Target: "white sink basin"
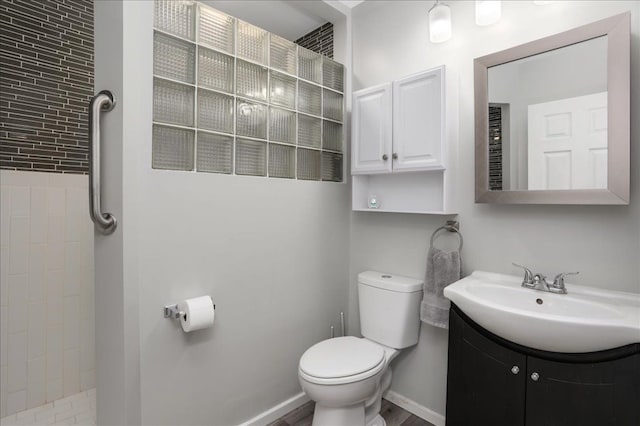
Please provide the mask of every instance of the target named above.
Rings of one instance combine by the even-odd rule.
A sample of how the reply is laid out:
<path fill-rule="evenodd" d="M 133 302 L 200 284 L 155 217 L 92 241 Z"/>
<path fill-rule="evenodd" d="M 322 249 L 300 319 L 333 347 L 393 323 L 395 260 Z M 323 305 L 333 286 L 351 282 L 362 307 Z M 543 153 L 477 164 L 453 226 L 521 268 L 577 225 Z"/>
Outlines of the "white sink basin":
<path fill-rule="evenodd" d="M 611 291 L 576 285 L 566 284 L 568 294 L 554 294 L 521 287 L 522 277 L 477 271 L 470 275 L 444 288 L 444 295 L 459 307 L 467 316 L 487 330 L 505 339 L 524 346 L 546 351 L 570 353 L 579 353 L 605 350 L 640 342 L 640 294 Z"/>

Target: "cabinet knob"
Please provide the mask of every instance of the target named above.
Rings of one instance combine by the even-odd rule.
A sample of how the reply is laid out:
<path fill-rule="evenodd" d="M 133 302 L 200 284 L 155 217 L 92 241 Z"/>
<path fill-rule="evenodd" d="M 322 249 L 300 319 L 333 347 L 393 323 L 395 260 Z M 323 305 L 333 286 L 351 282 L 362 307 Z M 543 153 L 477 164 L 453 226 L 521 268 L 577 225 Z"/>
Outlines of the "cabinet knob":
<path fill-rule="evenodd" d="M 393 160 L 394 159 L 397 159 L 398 158 L 398 154 L 394 152 L 392 155 Z"/>
<path fill-rule="evenodd" d="M 383 154 L 382 159 L 382 160 L 386 161 L 388 160 L 388 156 L 387 154 Z"/>
<path fill-rule="evenodd" d="M 519 372 L 520 371 L 518 366 L 516 365 L 515 365 L 511 368 L 511 372 L 515 375 L 517 375 Z"/>
<path fill-rule="evenodd" d="M 533 372 L 531 375 L 531 379 L 534 381 L 538 381 L 539 377 L 539 374 L 537 372 Z"/>

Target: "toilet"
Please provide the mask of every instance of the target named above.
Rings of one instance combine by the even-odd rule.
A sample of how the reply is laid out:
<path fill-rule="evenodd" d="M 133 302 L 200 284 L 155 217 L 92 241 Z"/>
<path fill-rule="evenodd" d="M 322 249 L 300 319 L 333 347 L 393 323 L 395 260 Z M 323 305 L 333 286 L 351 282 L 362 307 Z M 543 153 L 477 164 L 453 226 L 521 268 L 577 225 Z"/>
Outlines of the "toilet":
<path fill-rule="evenodd" d="M 356 425 L 379 426 L 387 425 L 379 413 L 383 393 L 390 387 L 392 375 L 390 365 L 401 349 L 415 345 L 418 341 L 420 324 L 419 313 L 423 284 L 422 280 L 367 270 L 358 275 L 358 297 L 362 338 L 347 336 L 324 340 L 310 347 L 302 356 L 299 363 L 298 376 L 303 390 L 310 399 L 315 401 L 313 426 L 352 426 Z"/>

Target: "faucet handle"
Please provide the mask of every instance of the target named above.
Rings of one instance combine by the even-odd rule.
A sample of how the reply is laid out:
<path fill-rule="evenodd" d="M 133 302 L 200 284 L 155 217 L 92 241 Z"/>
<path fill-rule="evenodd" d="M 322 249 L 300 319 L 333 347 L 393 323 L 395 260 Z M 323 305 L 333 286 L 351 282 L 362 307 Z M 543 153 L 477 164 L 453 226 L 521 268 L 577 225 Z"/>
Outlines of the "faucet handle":
<path fill-rule="evenodd" d="M 525 285 L 529 285 L 533 284 L 533 274 L 531 270 L 525 266 L 517 264 L 513 262 L 512 261 L 512 265 L 523 269 L 525 274 L 523 280 L 522 284 Z"/>
<path fill-rule="evenodd" d="M 565 285 L 564 281 L 564 277 L 570 275 L 577 275 L 580 273 L 578 272 L 563 272 L 555 276 L 553 283 L 553 287 L 561 289 L 564 289 Z"/>

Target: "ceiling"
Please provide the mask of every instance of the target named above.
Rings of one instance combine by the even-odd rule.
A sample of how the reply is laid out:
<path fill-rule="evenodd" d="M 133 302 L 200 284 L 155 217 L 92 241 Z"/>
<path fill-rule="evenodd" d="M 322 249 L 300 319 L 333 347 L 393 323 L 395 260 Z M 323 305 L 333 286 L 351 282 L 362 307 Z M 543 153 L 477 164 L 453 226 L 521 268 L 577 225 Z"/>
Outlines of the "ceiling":
<path fill-rule="evenodd" d="M 281 36 L 289 40 L 294 41 L 327 22 L 327 20 L 311 13 L 303 5 L 307 1 L 265 0 L 244 0 L 240 1 L 218 0 L 204 0 L 202 2 L 221 11 Z"/>

